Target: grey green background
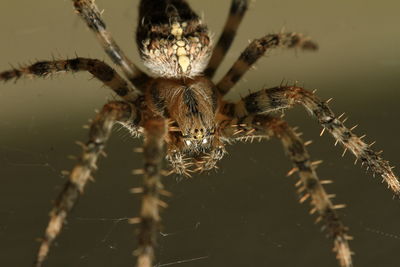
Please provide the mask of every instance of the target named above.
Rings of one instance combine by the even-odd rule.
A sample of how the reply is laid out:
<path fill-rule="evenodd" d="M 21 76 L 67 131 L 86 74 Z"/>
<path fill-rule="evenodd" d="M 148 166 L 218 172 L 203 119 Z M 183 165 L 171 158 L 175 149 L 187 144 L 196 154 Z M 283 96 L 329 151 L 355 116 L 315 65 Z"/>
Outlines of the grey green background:
<path fill-rule="evenodd" d="M 198 266 L 274 266 L 287 267 L 318 266 L 333 267 L 337 265 L 330 243 L 313 223 L 315 217 L 308 215 L 309 204 L 298 204 L 294 186 L 296 179 L 284 177 L 291 166 L 277 140 L 262 143 L 228 146 L 229 153 L 220 164 L 218 172 L 177 181 L 175 177 L 164 178 L 165 185 L 174 195 L 168 202 L 170 206 L 163 214 L 164 235 L 159 238 L 157 266 L 193 267 Z M 257 64 L 257 70 L 250 73 L 236 87 L 237 93 L 275 86 L 283 80 L 300 84 L 310 89 L 318 89 L 318 94 L 325 99 L 333 97 L 332 107 L 338 113 L 346 112 L 350 117 L 347 125 L 360 124 L 356 132 L 360 134 L 367 133 L 369 141 L 377 140 L 376 149 L 385 149 L 384 157 L 399 166 L 399 122 L 400 58 L 399 1 L 374 1 L 260 0 L 253 3 L 238 33 L 238 37 L 217 76 L 221 77 L 252 38 L 286 29 L 308 34 L 320 44 L 318 53 L 306 53 L 280 50 L 271 52 Z M 112 95 L 88 74 L 80 73 L 73 75 L 59 75 L 47 80 L 22 80 L 0 85 L 0 266 L 31 266 L 37 247 L 35 239 L 41 236 L 47 221 L 52 199 L 57 195 L 66 179 L 59 172 L 74 165 L 66 156 L 81 152 L 73 141 L 86 139 L 87 131 L 81 127 Z M 130 171 L 141 166 L 143 160 L 131 150 L 140 145 L 140 141 L 132 140 L 125 130 L 116 130 L 108 146 L 108 158 L 101 160 L 95 183 L 89 185 L 52 250 L 46 266 L 134 266 L 131 252 L 136 246 L 133 227 L 122 219 L 138 215 L 138 199 L 127 191 L 140 183 L 140 177 L 131 176 Z M 398 267 L 400 242 L 400 205 L 380 181 L 353 164 L 354 158 L 349 154 L 341 158 L 342 149 L 333 146 L 334 140 L 328 135 L 319 138 L 320 127 L 300 108 L 295 108 L 286 115 L 292 125 L 300 126 L 306 140 L 313 139 L 315 143 L 309 148 L 313 158 L 325 160 L 318 170 L 321 178 L 334 179 L 335 183 L 326 187 L 328 192 L 338 194 L 335 203 L 346 203 L 349 207 L 339 212 L 355 239 L 351 245 L 356 254 L 354 258 L 355 266 L 372 267 Z M 72 57 L 76 54 L 108 60 L 91 33 L 74 13 L 70 1 L 18 1 L 2 0 L 0 4 L 0 70 L 9 69 L 9 63 L 16 65 L 43 59 Z M 128 55 L 140 66 L 134 41 L 138 1 L 112 1 L 98 0 L 97 4 L 105 10 L 104 17 L 115 38 Z M 228 12 L 230 1 L 194 1 L 190 3 L 207 21 L 211 30 L 218 36 Z M 202 257 L 206 258 L 180 263 L 173 263 Z"/>

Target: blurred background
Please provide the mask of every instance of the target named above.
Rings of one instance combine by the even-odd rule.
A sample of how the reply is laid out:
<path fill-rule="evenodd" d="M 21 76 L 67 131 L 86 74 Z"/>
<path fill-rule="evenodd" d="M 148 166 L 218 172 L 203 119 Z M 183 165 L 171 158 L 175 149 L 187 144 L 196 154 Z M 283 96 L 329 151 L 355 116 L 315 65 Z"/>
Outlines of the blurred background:
<path fill-rule="evenodd" d="M 318 266 L 333 267 L 337 266 L 331 242 L 320 233 L 320 226 L 313 224 L 315 217 L 309 215 L 309 203 L 299 205 L 294 185 L 298 178 L 285 176 L 291 166 L 277 139 L 266 142 L 231 146 L 218 171 L 183 180 L 171 175 L 163 180 L 165 187 L 175 195 L 168 200 L 169 208 L 163 212 L 163 230 L 160 234 L 156 266 L 198 267 L 203 266 L 279 266 L 284 267 Z M 345 111 L 350 117 L 346 125 L 360 124 L 356 131 L 360 135 L 366 133 L 369 142 L 377 139 L 376 150 L 385 149 L 384 158 L 399 166 L 399 128 L 400 65 L 399 2 L 394 0 L 376 1 L 369 0 L 333 1 L 303 0 L 260 0 L 253 2 L 240 28 L 235 42 L 217 75 L 217 79 L 225 73 L 251 39 L 283 29 L 306 33 L 319 43 L 321 49 L 315 53 L 277 50 L 271 52 L 257 64 L 257 70 L 250 72 L 236 87 L 233 95 L 276 85 L 283 81 L 296 82 L 309 89 L 318 89 L 318 95 L 325 99 L 333 97 L 332 108 L 339 114 Z M 113 98 L 109 90 L 85 73 L 57 75 L 50 79 L 25 79 L 0 85 L 0 266 L 31 266 L 38 245 L 35 240 L 42 236 L 53 201 L 66 179 L 60 171 L 71 169 L 74 163 L 66 156 L 80 154 L 80 148 L 73 142 L 86 140 L 87 131 L 82 127 L 106 101 Z M 125 220 L 138 214 L 138 198 L 127 191 L 139 185 L 141 178 L 130 174 L 132 169 L 141 168 L 142 162 L 140 155 L 133 153 L 133 148 L 141 145 L 141 140 L 133 140 L 125 130 L 116 130 L 107 147 L 108 158 L 100 160 L 95 182 L 90 184 L 69 218 L 63 232 L 52 249 L 46 266 L 134 266 L 134 258 L 130 255 L 136 246 L 135 228 Z M 355 266 L 372 267 L 398 267 L 398 253 L 400 246 L 400 204 L 377 178 L 354 164 L 354 157 L 348 153 L 341 159 L 342 148 L 333 146 L 334 140 L 328 135 L 319 138 L 320 127 L 301 107 L 287 112 L 287 119 L 305 133 L 302 138 L 315 141 L 309 148 L 313 159 L 325 161 L 318 169 L 320 178 L 336 180 L 334 184 L 326 186 L 327 192 L 337 194 L 336 204 L 346 203 L 348 207 L 339 213 L 355 239 L 351 244 Z M 39 60 L 80 56 L 109 60 L 83 22 L 75 15 L 70 1 L 20 1 L 2 0 L 0 4 L 0 70 Z M 96 0 L 114 37 L 126 53 L 141 67 L 134 42 L 138 1 L 120 0 L 116 1 Z M 218 37 L 228 13 L 230 1 L 191 0 L 192 7 L 204 17 L 213 33 Z"/>

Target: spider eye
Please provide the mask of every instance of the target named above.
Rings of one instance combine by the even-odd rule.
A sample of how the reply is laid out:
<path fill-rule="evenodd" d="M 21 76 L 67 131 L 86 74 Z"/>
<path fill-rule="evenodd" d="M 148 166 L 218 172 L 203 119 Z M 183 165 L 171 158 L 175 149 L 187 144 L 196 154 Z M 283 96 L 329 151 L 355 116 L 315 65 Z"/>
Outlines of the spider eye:
<path fill-rule="evenodd" d="M 202 142 L 202 144 L 206 144 L 208 141 L 205 137 Z"/>

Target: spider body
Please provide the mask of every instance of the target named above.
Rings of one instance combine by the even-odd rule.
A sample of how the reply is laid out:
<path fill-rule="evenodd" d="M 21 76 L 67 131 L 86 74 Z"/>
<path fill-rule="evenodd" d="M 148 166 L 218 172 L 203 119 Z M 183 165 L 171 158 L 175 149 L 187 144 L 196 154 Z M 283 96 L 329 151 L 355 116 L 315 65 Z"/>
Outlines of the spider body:
<path fill-rule="evenodd" d="M 139 19 L 136 40 L 144 64 L 155 77 L 147 75 L 128 59 L 109 33 L 98 9 L 93 0 L 72 0 L 76 11 L 95 34 L 106 53 L 123 73 L 124 77 L 105 63 L 97 59 L 81 58 L 41 61 L 31 65 L 0 72 L 0 80 L 7 81 L 24 77 L 46 77 L 54 73 L 88 71 L 121 98 L 106 104 L 91 123 L 88 141 L 82 145 L 82 154 L 72 171 L 50 214 L 50 219 L 40 246 L 35 265 L 40 267 L 47 256 L 51 245 L 59 234 L 68 215 L 97 167 L 97 160 L 102 155 L 114 124 L 119 123 L 127 127 L 134 136 L 144 136 L 143 156 L 145 161 L 143 169 L 134 172 L 143 175 L 143 187 L 131 189 L 133 193 L 141 193 L 141 203 L 140 216 L 130 221 L 140 225 L 138 234 L 139 246 L 135 252 L 138 267 L 148 267 L 153 266 L 157 235 L 161 223 L 160 208 L 167 205 L 159 198 L 170 194 L 162 187 L 161 176 L 169 172 L 163 171 L 163 162 L 166 158 L 170 164 L 169 171 L 182 175 L 209 170 L 216 167 L 217 162 L 225 155 L 225 145 L 235 142 L 276 137 L 281 141 L 285 151 L 292 162 L 293 168 L 288 174 L 298 173 L 300 179 L 297 184 L 300 202 L 311 199 L 312 213 L 318 213 L 317 221 L 321 223 L 334 244 L 333 248 L 341 267 L 352 267 L 352 262 L 348 230 L 340 220 L 336 209 L 344 206 L 332 204 L 332 195 L 328 195 L 323 187 L 328 181 L 319 179 L 315 169 L 319 162 L 312 162 L 306 148 L 307 144 L 299 136 L 282 118 L 274 116 L 275 112 L 291 108 L 295 105 L 302 105 L 336 141 L 376 174 L 380 175 L 394 193 L 400 196 L 400 184 L 388 162 L 384 159 L 350 129 L 346 127 L 340 116 L 336 116 L 328 106 L 328 101 L 321 101 L 314 93 L 295 85 L 266 88 L 250 94 L 235 102 L 227 101 L 223 98 L 267 50 L 278 48 L 294 48 L 306 50 L 317 50 L 317 45 L 307 37 L 297 33 L 268 34 L 251 42 L 220 81 L 214 83 L 212 79 L 234 38 L 237 29 L 247 9 L 248 0 L 232 0 L 230 12 L 222 34 L 213 49 L 207 28 L 185 0 L 141 0 L 139 8 Z"/>

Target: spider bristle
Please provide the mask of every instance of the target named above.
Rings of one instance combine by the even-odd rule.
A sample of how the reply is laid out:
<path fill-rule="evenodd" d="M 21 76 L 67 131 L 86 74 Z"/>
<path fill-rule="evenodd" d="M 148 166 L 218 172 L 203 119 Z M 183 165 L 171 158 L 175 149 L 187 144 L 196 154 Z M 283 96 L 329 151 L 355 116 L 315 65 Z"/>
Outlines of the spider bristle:
<path fill-rule="evenodd" d="M 320 133 L 320 137 L 321 136 L 324 134 L 325 130 L 325 128 L 323 128 Z"/>
<path fill-rule="evenodd" d="M 299 201 L 300 203 L 304 203 L 310 196 L 310 194 L 306 193 L 308 194 L 305 194 L 301 197 Z"/>
<path fill-rule="evenodd" d="M 68 155 L 67 158 L 71 160 L 77 160 L 78 159 L 77 156 L 73 155 Z"/>
<path fill-rule="evenodd" d="M 376 142 L 376 141 L 374 141 L 372 142 L 367 146 L 372 147 Z"/>
<path fill-rule="evenodd" d="M 343 113 L 339 116 L 336 118 L 340 120 L 345 114 L 345 112 Z"/>
<path fill-rule="evenodd" d="M 250 135 L 256 131 L 256 129 L 252 128 L 254 129 L 249 130 L 246 134 L 246 135 Z"/>
<path fill-rule="evenodd" d="M 298 187 L 302 185 L 304 183 L 300 180 L 296 182 L 295 187 Z"/>
<path fill-rule="evenodd" d="M 70 171 L 66 170 L 62 170 L 61 173 L 62 176 L 69 176 L 70 175 Z"/>
<path fill-rule="evenodd" d="M 329 194 L 326 196 L 330 199 L 332 199 L 336 197 L 336 194 Z"/>
<path fill-rule="evenodd" d="M 137 224 L 141 223 L 142 219 L 138 217 L 136 217 L 128 219 L 128 223 L 131 224 Z"/>
<path fill-rule="evenodd" d="M 343 125 L 348 119 L 348 117 L 347 117 L 342 121 Z"/>
<path fill-rule="evenodd" d="M 90 127 L 91 126 L 86 124 L 81 127 L 84 129 L 89 129 Z"/>
<path fill-rule="evenodd" d="M 233 134 L 233 135 L 237 135 L 245 131 L 242 129 L 238 129 L 240 130 L 236 130 Z"/>
<path fill-rule="evenodd" d="M 166 176 L 169 176 L 173 174 L 174 173 L 176 172 L 173 170 L 169 170 L 171 171 L 168 171 Z"/>
<path fill-rule="evenodd" d="M 330 98 L 324 102 L 327 104 L 333 100 L 333 98 Z"/>
<path fill-rule="evenodd" d="M 102 156 L 106 158 L 108 156 L 106 152 L 105 151 L 101 151 L 100 154 Z"/>
<path fill-rule="evenodd" d="M 297 191 L 298 194 L 300 194 L 306 190 L 307 189 L 303 186 L 301 187 L 299 187 Z"/>
<path fill-rule="evenodd" d="M 159 190 L 160 195 L 162 195 L 167 197 L 171 197 L 174 195 L 172 193 L 166 190 L 162 189 Z"/>
<path fill-rule="evenodd" d="M 345 148 L 342 154 L 342 157 L 344 157 L 347 151 L 347 148 Z"/>
<path fill-rule="evenodd" d="M 157 204 L 161 207 L 163 208 L 167 208 L 168 206 L 169 205 L 165 202 L 161 200 L 157 200 Z"/>
<path fill-rule="evenodd" d="M 346 207 L 346 204 L 335 204 L 337 205 L 333 205 L 333 209 L 341 209 Z"/>
<path fill-rule="evenodd" d="M 299 132 L 295 133 L 297 137 L 301 137 L 303 134 L 303 132 Z"/>
<path fill-rule="evenodd" d="M 322 220 L 323 219 L 322 216 L 318 216 L 314 222 L 316 224 L 320 223 Z"/>
<path fill-rule="evenodd" d="M 84 143 L 80 141 L 76 141 L 75 144 L 79 146 L 83 149 L 86 149 L 86 144 L 84 144 Z"/>
<path fill-rule="evenodd" d="M 322 180 L 321 179 L 320 184 L 331 184 L 334 182 L 331 180 Z"/>
<path fill-rule="evenodd" d="M 304 143 L 304 146 L 308 146 L 312 144 L 314 142 L 311 140 L 307 141 Z"/>
<path fill-rule="evenodd" d="M 131 188 L 130 191 L 130 193 L 135 194 L 140 194 L 144 192 L 144 191 L 143 187 L 134 187 L 136 188 Z"/>
<path fill-rule="evenodd" d="M 338 146 L 336 145 L 338 144 L 340 140 L 336 140 L 334 144 L 334 146 Z"/>
<path fill-rule="evenodd" d="M 292 168 L 286 175 L 286 176 L 290 176 L 297 172 L 298 171 L 300 170 L 296 167 Z"/>
<path fill-rule="evenodd" d="M 314 208 L 311 209 L 309 213 L 310 215 L 314 214 L 317 210 L 318 209 L 314 207 Z"/>
<path fill-rule="evenodd" d="M 171 126 L 169 128 L 168 126 L 168 131 L 173 132 L 180 132 L 181 131 L 179 127 Z"/>
<path fill-rule="evenodd" d="M 317 160 L 319 161 L 315 161 L 311 162 L 311 166 L 317 166 L 323 163 L 323 160 Z"/>
<path fill-rule="evenodd" d="M 145 150 L 141 147 L 136 147 L 138 148 L 134 148 L 133 151 L 133 152 L 138 153 L 143 153 L 144 151 Z"/>
<path fill-rule="evenodd" d="M 354 164 L 355 166 L 358 162 L 358 158 L 356 158 L 354 162 Z"/>
<path fill-rule="evenodd" d="M 351 130 L 349 131 L 352 131 L 359 126 L 357 125 L 359 124 L 355 125 L 349 129 Z"/>
<path fill-rule="evenodd" d="M 143 175 L 145 173 L 144 169 L 134 169 L 132 172 L 133 175 Z"/>
<path fill-rule="evenodd" d="M 166 177 L 170 175 L 172 173 L 170 171 L 166 170 L 161 170 L 160 173 L 162 176 Z"/>
<path fill-rule="evenodd" d="M 359 137 L 360 140 L 366 137 L 366 134 L 363 135 Z"/>

